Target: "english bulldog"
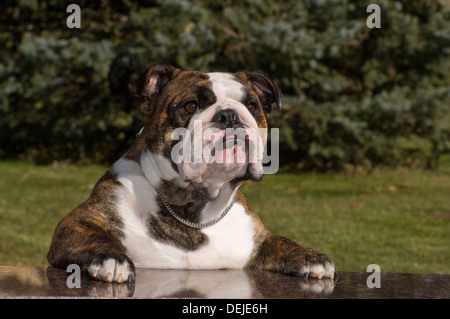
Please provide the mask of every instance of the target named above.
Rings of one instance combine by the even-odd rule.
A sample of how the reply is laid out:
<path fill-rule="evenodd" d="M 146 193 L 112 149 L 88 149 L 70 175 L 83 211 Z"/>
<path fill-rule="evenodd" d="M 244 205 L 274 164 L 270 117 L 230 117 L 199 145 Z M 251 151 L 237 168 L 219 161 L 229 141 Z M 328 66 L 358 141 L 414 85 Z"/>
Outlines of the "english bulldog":
<path fill-rule="evenodd" d="M 132 146 L 98 181 L 88 199 L 63 218 L 56 227 L 47 257 L 50 264 L 56 267 L 66 268 L 69 264 L 77 264 L 94 279 L 107 282 L 122 282 L 135 280 L 135 267 L 166 269 L 260 269 L 288 275 L 318 278 L 333 278 L 336 272 L 334 264 L 326 255 L 281 236 L 273 235 L 265 227 L 256 213 L 250 209 L 239 187 L 245 180 L 260 181 L 263 175 L 262 154 L 267 137 L 267 117 L 273 103 L 281 108 L 282 94 L 272 81 L 263 74 L 245 71 L 236 73 L 207 73 L 181 70 L 171 66 L 153 65 L 139 78 L 129 84 L 129 91 L 139 98 L 139 109 L 147 119 L 145 125 Z"/>

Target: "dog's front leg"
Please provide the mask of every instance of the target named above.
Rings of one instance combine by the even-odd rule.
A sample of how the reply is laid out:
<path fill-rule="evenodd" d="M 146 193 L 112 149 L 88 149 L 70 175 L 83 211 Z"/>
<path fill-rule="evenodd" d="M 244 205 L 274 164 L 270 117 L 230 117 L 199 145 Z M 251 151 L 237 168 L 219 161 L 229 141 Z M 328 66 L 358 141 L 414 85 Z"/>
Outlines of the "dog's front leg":
<path fill-rule="evenodd" d="M 83 220 L 78 220 L 72 215 L 63 219 L 56 229 L 47 258 L 50 264 L 56 267 L 65 268 L 71 264 L 76 264 L 88 272 L 93 279 L 109 282 L 119 282 L 132 281 L 135 276 L 135 268 L 133 263 L 130 258 L 126 255 L 124 248 L 112 230 L 105 230 L 105 227 L 99 227 L 99 220 L 95 223 L 93 218 L 87 218 Z"/>
<path fill-rule="evenodd" d="M 299 244 L 289 239 L 279 236 L 275 236 L 271 235 L 262 242 L 255 254 L 247 265 L 247 268 L 266 270 L 288 275 L 316 278 L 333 278 L 336 272 L 335 265 L 326 255 L 316 251 L 313 249 Z"/>

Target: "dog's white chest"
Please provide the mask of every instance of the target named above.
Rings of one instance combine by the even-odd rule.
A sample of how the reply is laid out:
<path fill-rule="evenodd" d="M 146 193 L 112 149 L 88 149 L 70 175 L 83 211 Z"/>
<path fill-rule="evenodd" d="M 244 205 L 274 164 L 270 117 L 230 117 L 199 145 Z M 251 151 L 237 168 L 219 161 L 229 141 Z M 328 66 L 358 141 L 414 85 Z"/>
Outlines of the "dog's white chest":
<path fill-rule="evenodd" d="M 206 243 L 195 250 L 187 251 L 175 246 L 164 243 L 151 237 L 146 223 L 150 214 L 158 209 L 156 202 L 156 195 L 153 188 L 146 178 L 142 174 L 129 174 L 125 176 L 119 173 L 119 180 L 123 186 L 118 192 L 117 210 L 122 219 L 124 226 L 123 231 L 124 237 L 122 241 L 127 251 L 127 255 L 131 258 L 137 268 L 190 269 L 212 269 L 229 268 L 236 269 L 243 268 L 249 259 L 254 247 L 254 224 L 250 215 L 246 213 L 244 207 L 236 202 L 226 216 L 218 223 L 201 231 L 209 238 Z M 136 173 L 140 170 L 136 164 Z"/>
<path fill-rule="evenodd" d="M 240 268 L 244 267 L 248 260 L 253 249 L 254 235 L 254 227 L 252 219 L 245 211 L 244 207 L 236 203 L 225 218 L 217 224 L 202 231 L 208 236 L 208 243 L 200 248 L 187 254 L 187 266 L 194 269 L 201 268 L 211 269 L 222 268 Z"/>
<path fill-rule="evenodd" d="M 253 249 L 253 245 L 254 227 L 250 216 L 246 214 L 243 207 L 239 204 L 235 204 L 226 217 L 217 224 L 201 231 L 206 234 L 208 239 L 207 243 L 195 250 L 191 251 L 186 251 L 174 246 L 163 243 L 151 237 L 145 229 L 145 225 L 138 227 L 125 229 L 125 238 L 123 242 L 125 245 L 129 256 L 133 261 L 136 267 L 143 268 L 196 269 L 211 269 L 230 268 L 234 269 L 244 267 L 248 260 Z"/>

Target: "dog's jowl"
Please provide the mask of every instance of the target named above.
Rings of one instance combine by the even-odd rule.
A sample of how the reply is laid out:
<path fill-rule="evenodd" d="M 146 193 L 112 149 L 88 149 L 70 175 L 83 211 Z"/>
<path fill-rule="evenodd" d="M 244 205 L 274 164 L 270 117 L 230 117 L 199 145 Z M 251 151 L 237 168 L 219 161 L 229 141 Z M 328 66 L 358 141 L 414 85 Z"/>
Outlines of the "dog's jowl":
<path fill-rule="evenodd" d="M 327 256 L 283 237 L 272 235 L 264 226 L 256 213 L 249 208 L 243 195 L 237 190 L 244 180 L 260 181 L 263 173 L 261 159 L 267 135 L 266 117 L 274 104 L 281 108 L 282 95 L 272 81 L 262 74 L 252 72 L 224 73 L 205 73 L 180 70 L 170 66 L 155 65 L 129 85 L 130 92 L 139 98 L 139 110 L 146 116 L 146 123 L 133 146 L 105 174 L 96 184 L 90 197 L 61 220 L 55 231 L 48 256 L 51 265 L 65 268 L 70 264 L 77 264 L 89 273 L 92 278 L 109 282 L 133 281 L 136 267 L 171 269 L 206 269 L 241 268 L 268 270 L 288 275 L 333 278 L 336 267 Z M 184 135 L 182 139 L 173 137 L 181 128 Z M 182 157 L 175 158 L 174 153 Z"/>

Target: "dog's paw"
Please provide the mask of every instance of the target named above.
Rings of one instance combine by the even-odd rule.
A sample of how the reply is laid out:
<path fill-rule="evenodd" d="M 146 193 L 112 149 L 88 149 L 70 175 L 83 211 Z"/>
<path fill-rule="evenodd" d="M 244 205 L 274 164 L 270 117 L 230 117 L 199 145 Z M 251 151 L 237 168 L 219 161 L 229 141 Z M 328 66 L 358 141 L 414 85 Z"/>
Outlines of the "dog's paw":
<path fill-rule="evenodd" d="M 334 277 L 337 273 L 335 266 L 332 261 L 327 258 L 329 257 L 325 257 L 325 260 L 319 262 L 313 263 L 308 264 L 303 266 L 301 270 L 301 274 L 306 278 L 314 278 L 318 279 L 327 278 L 334 278 Z"/>
<path fill-rule="evenodd" d="M 89 265 L 87 269 L 90 276 L 94 279 L 106 282 L 117 282 L 119 283 L 128 281 L 128 283 L 132 281 L 135 275 L 134 267 L 131 263 L 126 260 L 122 263 L 113 258 L 109 258 L 100 263 L 94 262 Z"/>

